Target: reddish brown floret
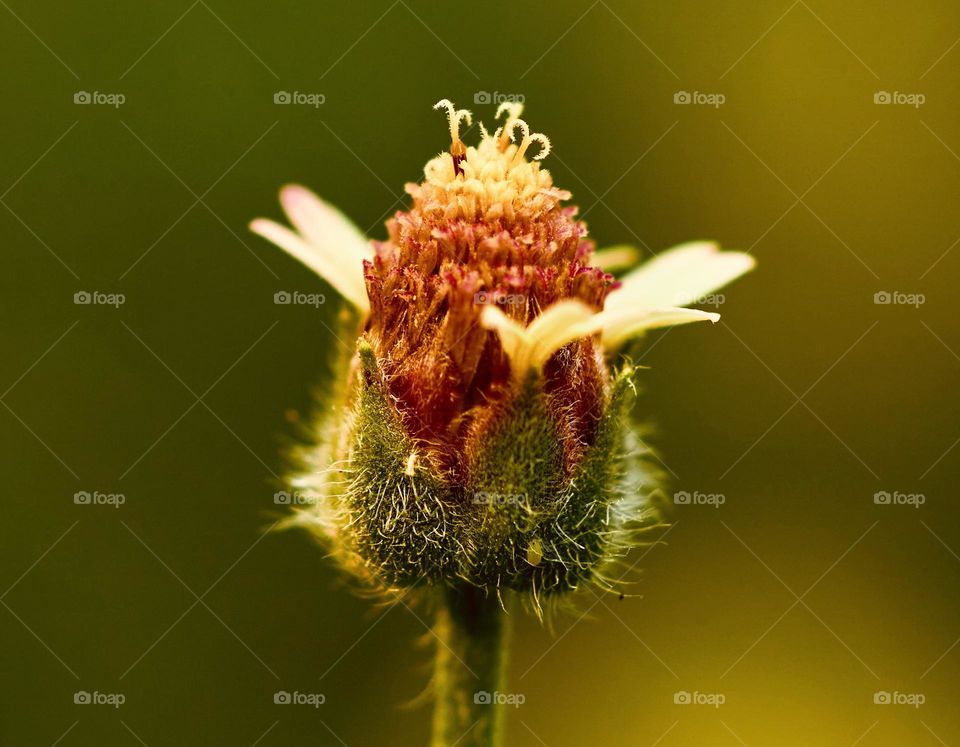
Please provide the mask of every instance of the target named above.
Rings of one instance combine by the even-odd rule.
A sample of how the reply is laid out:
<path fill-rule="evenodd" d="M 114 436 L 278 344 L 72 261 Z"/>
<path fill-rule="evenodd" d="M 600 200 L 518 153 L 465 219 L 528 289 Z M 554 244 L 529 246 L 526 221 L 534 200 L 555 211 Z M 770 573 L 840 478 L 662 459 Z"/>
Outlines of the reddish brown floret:
<path fill-rule="evenodd" d="M 594 248 L 583 223 L 575 220 L 576 208 L 559 205 L 566 193 L 553 189 L 545 210 L 489 220 L 446 216 L 448 211 L 437 208 L 434 186 L 409 185 L 414 207 L 397 213 L 387 224 L 389 239 L 376 245 L 376 258 L 364 266 L 371 311 L 366 330 L 407 432 L 426 447 L 427 454 L 455 480 L 463 476 L 469 444 L 484 411 L 511 394 L 510 363 L 496 335 L 479 326 L 484 303 L 497 303 L 504 313 L 525 325 L 554 302 L 573 297 L 600 311 L 613 278 L 589 264 Z M 584 340 L 568 345 L 552 357 L 544 372 L 545 386 L 563 442 L 568 464 L 572 466 L 592 439 L 604 403 L 608 375 L 595 340 Z"/>

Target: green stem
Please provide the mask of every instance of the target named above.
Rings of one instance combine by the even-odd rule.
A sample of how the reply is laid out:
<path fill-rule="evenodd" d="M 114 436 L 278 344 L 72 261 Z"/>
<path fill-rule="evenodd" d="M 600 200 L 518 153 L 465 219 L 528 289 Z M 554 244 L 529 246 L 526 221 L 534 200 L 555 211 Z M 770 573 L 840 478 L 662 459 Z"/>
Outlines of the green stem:
<path fill-rule="evenodd" d="M 443 591 L 434 630 L 437 640 L 434 680 L 435 706 L 431 747 L 503 747 L 504 706 L 491 702 L 497 692 L 503 692 L 507 655 L 508 621 L 496 595 L 471 585 Z"/>

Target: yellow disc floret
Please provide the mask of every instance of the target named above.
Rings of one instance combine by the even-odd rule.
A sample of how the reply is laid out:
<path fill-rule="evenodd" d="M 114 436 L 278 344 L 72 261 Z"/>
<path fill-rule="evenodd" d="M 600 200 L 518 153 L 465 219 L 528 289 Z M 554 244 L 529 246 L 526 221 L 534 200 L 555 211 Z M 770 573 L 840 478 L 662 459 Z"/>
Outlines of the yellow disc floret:
<path fill-rule="evenodd" d="M 491 135 L 481 123 L 482 136 L 479 145 L 466 147 L 459 137 L 459 121 L 470 123 L 470 112 L 457 109 L 445 98 L 434 107 L 447 109 L 451 135 L 451 148 L 428 162 L 424 168 L 425 182 L 419 185 L 409 185 L 408 192 L 425 203 L 430 210 L 440 210 L 448 220 L 457 217 L 473 220 L 531 220 L 556 206 L 559 201 L 571 198 L 568 192 L 555 188 L 549 171 L 541 168 L 539 163 L 551 150 L 550 140 L 541 133 L 531 133 L 528 124 L 519 117 L 523 106 L 518 103 L 504 103 L 497 111 L 497 119 L 504 113 L 508 115 L 505 124 Z M 534 142 L 540 147 L 532 159 L 527 160 L 527 151 Z"/>

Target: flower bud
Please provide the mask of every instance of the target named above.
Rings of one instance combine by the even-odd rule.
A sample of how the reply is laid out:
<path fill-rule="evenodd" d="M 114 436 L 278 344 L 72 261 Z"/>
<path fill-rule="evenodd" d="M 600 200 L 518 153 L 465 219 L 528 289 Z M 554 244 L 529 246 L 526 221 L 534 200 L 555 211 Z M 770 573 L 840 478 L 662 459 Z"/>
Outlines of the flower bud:
<path fill-rule="evenodd" d="M 632 422 L 635 368 L 629 363 L 614 364 L 623 345 L 651 328 L 719 318 L 717 314 L 684 307 L 749 270 L 753 258 L 700 241 L 667 251 L 618 280 L 607 270 L 631 252 L 620 247 L 598 253 L 587 229 L 541 162 L 551 143 L 519 119 L 520 105 L 501 105 L 496 117 L 506 114 L 505 125 L 469 148 L 459 139 L 459 124 L 471 116 L 443 99 L 451 135 L 450 149 L 427 162 L 422 183 L 406 185 L 412 204 L 387 222 L 387 240 L 367 242 L 343 215 L 301 187 L 285 187 L 280 199 L 298 234 L 261 218 L 251 228 L 282 247 L 328 280 L 356 309 L 346 324 L 357 341 L 316 426 L 312 443 L 299 451 L 301 467 L 294 484 L 316 496 L 311 505 L 298 508 L 295 521 L 313 529 L 343 566 L 375 588 L 470 584 L 481 588 L 530 592 L 534 600 L 590 582 L 609 585 L 605 571 L 637 541 L 637 532 L 651 517 L 647 499 L 655 484 Z"/>

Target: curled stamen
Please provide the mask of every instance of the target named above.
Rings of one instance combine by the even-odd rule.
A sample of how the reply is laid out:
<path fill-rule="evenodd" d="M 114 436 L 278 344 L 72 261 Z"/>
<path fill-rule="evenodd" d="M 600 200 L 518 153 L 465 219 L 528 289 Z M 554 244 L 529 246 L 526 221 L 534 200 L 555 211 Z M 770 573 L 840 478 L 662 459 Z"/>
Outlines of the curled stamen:
<path fill-rule="evenodd" d="M 507 118 L 503 127 L 499 129 L 495 135 L 498 139 L 498 147 L 501 152 L 505 151 L 509 141 L 513 137 L 509 134 L 512 129 L 514 122 L 518 121 L 523 109 L 523 104 L 519 102 L 504 102 L 499 105 L 494 118 L 498 120 L 505 111 L 507 114 Z"/>
<path fill-rule="evenodd" d="M 520 119 L 514 119 L 509 124 L 509 129 L 505 129 L 506 134 L 512 142 L 516 142 L 515 131 L 518 126 L 522 133 L 522 138 L 512 161 L 513 166 L 517 165 L 522 162 L 525 154 L 531 143 L 536 142 L 541 146 L 540 151 L 530 160 L 539 161 L 546 157 L 549 153 L 551 149 L 551 144 L 549 138 L 545 135 L 541 133 L 530 133 L 529 127 L 525 121 Z"/>
<path fill-rule="evenodd" d="M 530 160 L 537 161 L 543 160 L 551 151 L 551 143 L 548 137 L 542 133 L 535 133 L 529 137 L 530 142 L 536 142 L 541 145 L 540 151 Z"/>
<path fill-rule="evenodd" d="M 442 99 L 434 105 L 433 109 L 446 109 L 451 141 L 450 153 L 453 157 L 453 161 L 456 174 L 462 174 L 461 162 L 466 158 L 466 148 L 459 136 L 460 121 L 465 121 L 468 127 L 472 124 L 472 115 L 470 111 L 465 109 L 457 110 L 452 102 L 447 99 Z"/>
<path fill-rule="evenodd" d="M 519 126 L 522 133 L 521 144 L 530 137 L 530 130 L 528 125 L 523 119 L 514 119 L 504 126 L 504 134 L 512 142 L 516 142 L 515 131 Z"/>

